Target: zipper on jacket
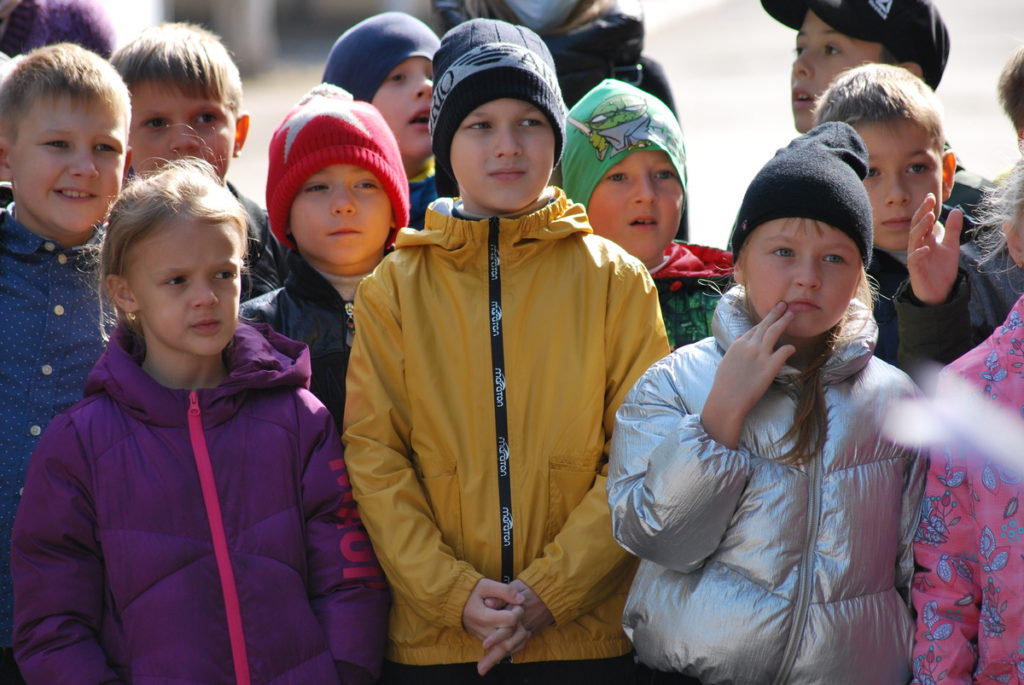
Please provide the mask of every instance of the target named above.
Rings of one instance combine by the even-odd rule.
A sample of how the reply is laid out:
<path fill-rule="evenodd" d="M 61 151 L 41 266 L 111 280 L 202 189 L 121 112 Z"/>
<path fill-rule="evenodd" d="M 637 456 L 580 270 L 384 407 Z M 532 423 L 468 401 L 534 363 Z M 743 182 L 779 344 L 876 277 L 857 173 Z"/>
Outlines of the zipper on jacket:
<path fill-rule="evenodd" d="M 492 216 L 489 220 L 488 256 L 489 310 L 496 439 L 496 450 L 498 481 L 501 562 L 501 582 L 508 583 L 514 579 L 513 530 L 510 471 L 510 449 L 508 431 L 506 381 L 503 344 L 499 239 L 500 218 Z"/>
<path fill-rule="evenodd" d="M 222 590 L 235 675 L 237 685 L 250 685 L 250 677 L 244 633 L 236 584 L 227 545 L 220 504 L 203 428 L 197 392 L 193 390 L 189 392 L 188 422 L 189 434 L 199 478 L 213 545 Z"/>
<path fill-rule="evenodd" d="M 774 681 L 774 685 L 781 685 L 788 680 L 804 630 L 809 606 L 812 580 L 811 573 L 814 560 L 814 545 L 819 527 L 821 476 L 821 465 L 822 455 L 816 455 L 809 463 L 808 521 L 799 570 L 798 588 L 794 603 L 794 611 L 793 620 L 784 653 L 781 667 Z"/>

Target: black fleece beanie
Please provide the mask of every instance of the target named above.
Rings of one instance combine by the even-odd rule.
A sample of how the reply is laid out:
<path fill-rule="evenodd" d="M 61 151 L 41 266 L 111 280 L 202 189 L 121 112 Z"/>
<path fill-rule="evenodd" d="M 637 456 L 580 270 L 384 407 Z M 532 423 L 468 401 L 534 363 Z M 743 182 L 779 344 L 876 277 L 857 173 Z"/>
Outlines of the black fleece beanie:
<path fill-rule="evenodd" d="M 867 150 L 861 138 L 850 125 L 840 122 L 828 122 L 819 125 L 781 149 L 757 174 L 746 191 L 729 241 L 734 256 L 738 256 L 743 244 L 752 231 L 765 222 L 782 218 L 807 218 L 823 222 L 850 236 L 858 247 L 865 266 L 869 262 L 873 239 L 873 224 L 871 206 L 863 181 L 867 172 Z"/>
<path fill-rule="evenodd" d="M 450 160 L 451 143 L 457 129 L 468 114 L 485 103 L 498 99 L 511 98 L 531 103 L 544 113 L 554 131 L 555 143 L 554 163 L 558 163 L 562 153 L 566 112 L 552 58 L 543 40 L 529 28 L 491 19 L 474 19 L 455 26 L 444 35 L 434 58 L 434 83 L 430 127 L 436 164 L 453 177 Z"/>

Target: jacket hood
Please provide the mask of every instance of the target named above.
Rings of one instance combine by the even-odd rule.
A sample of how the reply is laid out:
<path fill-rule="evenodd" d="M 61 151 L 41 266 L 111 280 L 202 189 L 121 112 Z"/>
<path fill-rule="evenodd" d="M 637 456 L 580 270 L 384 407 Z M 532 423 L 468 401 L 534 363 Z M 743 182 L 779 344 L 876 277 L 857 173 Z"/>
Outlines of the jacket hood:
<path fill-rule="evenodd" d="M 831 356 L 822 369 L 822 382 L 826 384 L 840 382 L 861 371 L 868 363 L 873 355 L 878 329 L 870 310 L 858 300 L 852 300 L 839 339 Z M 736 285 L 723 295 L 715 311 L 712 327 L 713 333 L 719 346 L 725 351 L 741 335 L 752 328 L 754 323 L 749 316 L 745 304 L 745 293 L 743 285 Z M 776 378 L 776 382 L 787 382 L 799 375 L 800 370 L 785 364 Z"/>
<path fill-rule="evenodd" d="M 509 240 L 514 244 L 526 240 L 558 240 L 577 234 L 593 233 L 584 207 L 571 201 L 560 188 L 554 187 L 554 199 L 543 207 L 527 215 L 512 218 L 500 217 L 500 232 L 505 240 Z M 489 219 L 467 220 L 453 216 L 456 198 L 440 198 L 428 208 L 424 230 L 402 229 L 395 243 L 396 250 L 408 247 L 433 246 L 450 251 L 456 251 L 462 248 L 487 244 Z"/>
<path fill-rule="evenodd" d="M 227 375 L 217 387 L 198 390 L 205 425 L 210 426 L 224 422 L 233 416 L 245 400 L 246 391 L 279 388 L 308 388 L 310 377 L 310 360 L 307 346 L 277 333 L 267 325 L 239 322 L 236 332 L 224 353 Z M 188 390 L 167 388 L 161 385 L 143 370 L 144 346 L 141 339 L 120 324 L 112 335 L 107 348 L 90 373 L 85 386 L 85 397 L 105 393 L 131 415 L 153 425 L 172 426 L 183 424 L 187 419 Z"/>
<path fill-rule="evenodd" d="M 655 278 L 690 277 L 706 278 L 719 277 L 730 274 L 733 269 L 733 258 L 730 252 L 716 248 L 697 245 L 689 245 L 677 242 L 671 242 L 665 250 L 668 261 L 651 274 Z"/>

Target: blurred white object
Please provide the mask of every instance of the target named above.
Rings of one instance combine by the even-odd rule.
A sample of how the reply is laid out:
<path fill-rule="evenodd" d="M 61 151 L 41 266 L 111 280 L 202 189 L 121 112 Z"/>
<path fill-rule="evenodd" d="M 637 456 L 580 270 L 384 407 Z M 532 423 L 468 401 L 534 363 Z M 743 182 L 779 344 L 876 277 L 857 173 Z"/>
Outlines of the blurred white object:
<path fill-rule="evenodd" d="M 985 397 L 982 389 L 953 374 L 946 374 L 937 385 L 938 389 L 933 396 L 899 402 L 892 407 L 883 427 L 885 434 L 895 442 L 907 445 L 926 447 L 939 447 L 956 444 L 966 451 L 997 461 L 1018 472 L 1024 472 L 1024 421 L 1017 413 Z"/>
<path fill-rule="evenodd" d="M 130 41 L 140 32 L 146 28 L 163 22 L 167 16 L 164 0 L 103 0 L 103 4 L 114 26 L 117 49 Z"/>

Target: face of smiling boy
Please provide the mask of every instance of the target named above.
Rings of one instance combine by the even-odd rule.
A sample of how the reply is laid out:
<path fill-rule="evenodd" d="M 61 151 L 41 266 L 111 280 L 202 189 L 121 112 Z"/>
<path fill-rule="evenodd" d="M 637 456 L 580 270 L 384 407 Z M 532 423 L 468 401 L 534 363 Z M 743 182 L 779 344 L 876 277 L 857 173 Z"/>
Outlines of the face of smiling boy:
<path fill-rule="evenodd" d="M 451 166 L 458 184 L 465 211 L 475 216 L 518 216 L 539 208 L 546 201 L 541 196 L 550 178 L 554 163 L 555 137 L 548 119 L 538 108 L 526 101 L 509 98 L 502 98 L 485 103 L 471 112 L 461 123 L 453 136 L 450 154 Z"/>
<path fill-rule="evenodd" d="M 120 189 L 128 153 L 126 115 L 103 103 L 77 103 L 65 95 L 52 100 L 41 99 L 32 106 L 13 134 L 0 138 L 0 178 L 11 181 L 16 198 L 15 218 L 36 235 L 53 240 L 66 248 L 83 244 L 92 236 L 94 227 L 105 218 Z"/>

